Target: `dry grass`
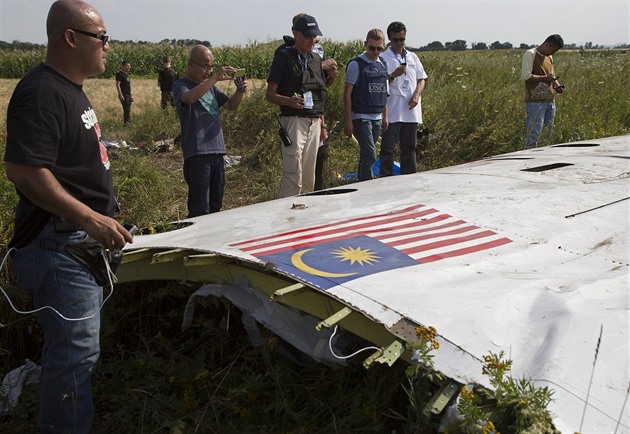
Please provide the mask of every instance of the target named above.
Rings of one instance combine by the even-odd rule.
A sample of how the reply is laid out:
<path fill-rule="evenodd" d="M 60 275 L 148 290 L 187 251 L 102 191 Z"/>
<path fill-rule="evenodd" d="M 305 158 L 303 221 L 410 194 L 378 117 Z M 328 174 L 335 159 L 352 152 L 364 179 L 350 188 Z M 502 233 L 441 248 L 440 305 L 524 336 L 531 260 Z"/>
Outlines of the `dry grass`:
<path fill-rule="evenodd" d="M 84 90 L 94 107 L 100 122 L 116 120 L 122 122 L 122 107 L 118 99 L 114 79 L 88 79 L 84 84 Z M 134 103 L 132 108 L 132 112 L 139 113 L 158 106 L 160 102 L 160 94 L 156 80 L 142 79 L 132 79 L 132 92 L 134 96 Z M 9 102 L 14 89 L 19 80 L 15 79 L 0 79 L 0 112 L 6 113 Z M 6 116 L 2 116 L 0 120 L 0 141 L 4 142 L 6 139 Z"/>
<path fill-rule="evenodd" d="M 85 80 L 84 90 L 93 105 L 98 118 L 101 124 L 118 123 L 122 124 L 122 108 L 118 98 L 114 79 L 106 79 L 97 78 Z M 132 118 L 137 114 L 157 109 L 160 103 L 160 92 L 156 79 L 141 79 L 132 77 L 131 82 L 134 101 L 132 107 Z M 15 79 L 0 79 L 0 112 L 5 114 L 13 91 L 19 80 Z M 6 138 L 6 116 L 1 116 L 0 121 L 0 141 L 4 142 Z M 230 81 L 218 83 L 218 87 L 225 91 L 230 95 L 234 92 L 234 85 Z M 249 87 L 259 89 L 266 85 L 264 80 L 250 80 Z M 118 137 L 104 130 L 104 136 L 122 140 L 125 137 Z"/>
<path fill-rule="evenodd" d="M 114 79 L 88 79 L 84 84 L 84 89 L 96 112 L 104 138 L 115 140 L 125 140 L 128 144 L 138 146 L 146 145 L 142 152 L 135 155 L 127 154 L 123 156 L 121 151 L 110 149 L 109 153 L 114 161 L 114 174 L 119 196 L 123 203 L 122 219 L 130 219 L 143 226 L 158 224 L 168 221 L 182 219 L 187 215 L 186 200 L 187 189 L 182 174 L 183 158 L 180 148 L 172 146 L 169 152 L 160 152 L 151 146 L 156 142 L 175 138 L 180 132 L 179 123 L 172 109 L 164 113 L 160 107 L 160 93 L 156 79 L 131 78 L 131 82 L 134 101 L 132 108 L 132 125 L 124 127 L 122 117 L 122 108 L 118 99 Z M 224 199 L 224 209 L 234 208 L 255 202 L 256 198 L 244 197 L 243 189 L 231 184 L 229 180 L 241 177 L 234 174 L 235 169 L 227 168 L 228 182 Z M 19 80 L 15 79 L 0 79 L 0 110 L 5 114 L 14 89 Z M 6 140 L 6 115 L 0 119 L 0 150 L 2 154 Z M 236 89 L 231 81 L 221 82 L 217 85 L 230 96 Z M 263 89 L 266 84 L 263 80 L 250 80 L 250 89 Z M 242 151 L 236 142 L 233 149 L 228 142 L 228 156 L 232 153 L 238 154 Z M 161 210 L 155 215 L 149 215 L 152 208 Z M 155 207 L 146 204 L 152 200 L 156 200 Z M 231 114 L 224 112 L 228 122 Z M 253 92 L 248 92 L 246 98 L 251 96 Z M 150 154 L 150 159 L 143 158 Z"/>

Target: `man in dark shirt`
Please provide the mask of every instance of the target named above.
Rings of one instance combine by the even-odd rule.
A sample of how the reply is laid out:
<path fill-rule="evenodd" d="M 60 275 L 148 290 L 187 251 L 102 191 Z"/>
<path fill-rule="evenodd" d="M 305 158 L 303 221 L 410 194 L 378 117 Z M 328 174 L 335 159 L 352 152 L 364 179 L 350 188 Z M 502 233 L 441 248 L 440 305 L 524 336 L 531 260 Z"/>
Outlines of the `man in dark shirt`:
<path fill-rule="evenodd" d="M 163 56 L 163 68 L 158 75 L 158 85 L 161 91 L 161 108 L 165 110 L 168 105 L 174 106 L 173 93 L 173 83 L 180 78 L 178 73 L 173 69 L 171 67 L 171 60 L 169 56 Z"/>
<path fill-rule="evenodd" d="M 77 0 L 58 0 L 51 6 L 47 21 L 48 43 L 46 61 L 27 74 L 16 87 L 7 109 L 7 133 L 5 163 L 7 177 L 16 187 L 19 197 L 16 213 L 14 236 L 9 245 L 14 252 L 13 266 L 19 286 L 31 293 L 38 320 L 44 331 L 38 429 L 39 433 L 89 433 L 93 417 L 91 376 L 99 357 L 100 310 L 103 297 L 102 287 L 96 283 L 93 271 L 68 252 L 82 248 L 89 237 L 108 249 L 121 248 L 133 239 L 131 234 L 113 218 L 117 210 L 109 162 L 96 115 L 82 88 L 85 79 L 104 72 L 109 45 L 102 17 L 91 5 Z"/>
<path fill-rule="evenodd" d="M 314 17 L 304 14 L 296 19 L 293 26 L 295 45 L 280 51 L 274 57 L 267 80 L 268 84 L 265 97 L 267 101 L 280 106 L 282 125 L 290 138 L 291 146 L 281 146 L 283 165 L 279 197 L 285 197 L 312 192 L 314 188 L 316 159 L 322 128 L 322 116 L 324 112 L 324 94 L 336 77 L 336 63 L 332 58 L 333 66 L 330 70 L 324 71 L 321 55 L 312 52 L 318 38 L 322 34 Z"/>
<path fill-rule="evenodd" d="M 131 104 L 133 101 L 131 94 L 131 88 L 130 79 L 128 74 L 131 68 L 130 62 L 126 60 L 123 60 L 120 70 L 116 74 L 116 85 L 119 101 L 120 99 L 123 109 L 123 114 L 124 124 L 131 122 L 130 115 Z"/>

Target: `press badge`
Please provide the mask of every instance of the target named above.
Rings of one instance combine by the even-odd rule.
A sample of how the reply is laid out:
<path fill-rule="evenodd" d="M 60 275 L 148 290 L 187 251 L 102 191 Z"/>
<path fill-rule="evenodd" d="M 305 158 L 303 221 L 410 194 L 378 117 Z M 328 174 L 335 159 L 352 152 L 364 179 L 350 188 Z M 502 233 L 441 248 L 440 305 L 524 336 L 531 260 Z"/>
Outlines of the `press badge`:
<path fill-rule="evenodd" d="M 402 90 L 406 90 L 404 91 L 410 90 L 410 80 L 407 78 L 405 78 L 402 85 Z"/>
<path fill-rule="evenodd" d="M 304 108 L 307 109 L 313 109 L 314 104 L 313 102 L 313 98 L 312 91 L 308 91 L 303 93 L 304 103 Z"/>

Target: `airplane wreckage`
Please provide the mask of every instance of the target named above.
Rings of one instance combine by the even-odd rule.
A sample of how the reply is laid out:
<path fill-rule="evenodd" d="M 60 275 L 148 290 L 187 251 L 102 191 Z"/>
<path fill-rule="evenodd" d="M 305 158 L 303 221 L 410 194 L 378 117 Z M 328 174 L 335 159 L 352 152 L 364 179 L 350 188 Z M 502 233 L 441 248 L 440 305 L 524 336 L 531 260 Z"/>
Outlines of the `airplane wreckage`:
<path fill-rule="evenodd" d="M 333 364 L 345 361 L 334 347 L 334 335 L 339 330 L 359 336 L 372 345 L 362 361 L 366 368 L 376 362 L 392 364 L 398 359 L 413 363 L 413 346 L 418 326 L 435 328 L 440 348 L 433 352 L 435 369 L 450 379 L 432 401 L 432 413 L 439 414 L 463 385 L 474 384 L 492 388 L 482 372 L 484 354 L 504 352 L 513 362 L 511 376 L 530 380 L 536 387 L 549 387 L 554 393 L 549 408 L 557 430 L 568 432 L 630 432 L 629 387 L 629 283 L 630 135 L 519 151 L 461 165 L 404 176 L 395 176 L 253 205 L 178 222 L 176 231 L 137 236 L 125 250 L 117 281 L 168 280 L 199 283 L 200 289 L 190 298 L 189 308 L 197 297 L 209 295 L 226 298 L 244 313 L 243 318 L 264 326 L 319 362 Z"/>

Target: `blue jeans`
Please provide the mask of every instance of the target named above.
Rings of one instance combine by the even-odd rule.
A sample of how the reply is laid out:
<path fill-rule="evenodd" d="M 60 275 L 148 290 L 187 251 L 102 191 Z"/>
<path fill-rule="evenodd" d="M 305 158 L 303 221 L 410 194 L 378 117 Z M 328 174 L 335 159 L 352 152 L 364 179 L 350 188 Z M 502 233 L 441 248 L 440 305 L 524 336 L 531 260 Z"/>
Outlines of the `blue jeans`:
<path fill-rule="evenodd" d="M 554 102 L 542 102 L 540 103 L 526 103 L 527 120 L 526 123 L 526 136 L 525 149 L 536 147 L 538 139 L 543 129 L 550 130 L 553 126 L 556 108 Z"/>
<path fill-rule="evenodd" d="M 416 143 L 417 123 L 396 122 L 388 124 L 388 128 L 383 134 L 379 159 L 380 157 L 380 176 L 389 176 L 393 175 L 394 161 L 393 156 L 396 144 L 400 142 L 400 160 L 401 174 L 411 174 L 417 172 L 416 153 Z"/>
<path fill-rule="evenodd" d="M 358 181 L 373 180 L 372 167 L 376 161 L 376 143 L 380 134 L 381 128 L 381 120 L 354 119 L 353 122 L 354 135 L 360 146 L 360 150 L 358 170 Z"/>
<path fill-rule="evenodd" d="M 38 321 L 44 331 L 44 345 L 42 354 L 38 427 L 40 433 L 89 433 L 93 418 L 92 385 L 92 372 L 99 358 L 100 307 L 102 300 L 102 288 L 97 285 L 90 271 L 63 251 L 40 248 L 41 240 L 48 239 L 63 243 L 79 242 L 85 239 L 87 233 L 80 231 L 60 234 L 54 231 L 53 225 L 49 222 L 32 243 L 16 251 L 13 261 L 15 272 L 19 286 L 32 294 L 34 309 L 49 305 L 69 319 L 90 317 L 79 321 L 65 320 L 49 309 L 45 309 L 37 314 Z"/>
<path fill-rule="evenodd" d="M 225 173 L 224 172 L 224 159 L 223 154 L 206 154 L 190 157 L 184 161 L 184 178 L 188 185 L 188 218 L 190 218 L 220 211 L 224 192 Z"/>

